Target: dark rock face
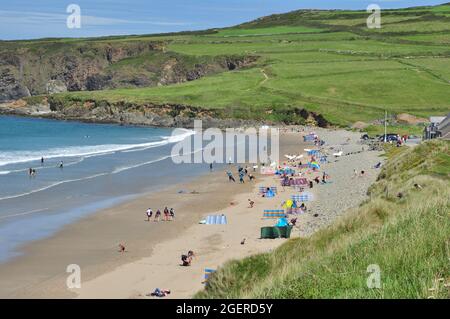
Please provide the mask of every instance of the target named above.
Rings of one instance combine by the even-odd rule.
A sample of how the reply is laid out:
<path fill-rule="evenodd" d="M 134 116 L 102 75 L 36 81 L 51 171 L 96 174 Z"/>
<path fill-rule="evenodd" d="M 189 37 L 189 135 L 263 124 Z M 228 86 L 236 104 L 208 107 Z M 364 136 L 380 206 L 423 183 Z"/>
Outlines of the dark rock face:
<path fill-rule="evenodd" d="M 24 97 L 30 96 L 30 93 L 27 87 L 21 84 L 14 76 L 10 69 L 6 68 L 0 72 L 0 101 L 6 101 L 15 100 Z"/>
<path fill-rule="evenodd" d="M 95 74 L 94 75 L 87 77 L 85 87 L 86 85 L 86 90 L 91 91 L 96 90 L 100 90 L 108 87 L 111 81 L 112 77 L 107 75 Z"/>
<path fill-rule="evenodd" d="M 94 101 L 76 102 L 72 103 L 68 106 L 62 104 L 60 101 L 50 98 L 49 102 L 52 113 L 47 115 L 53 118 L 69 120 L 71 119 L 90 122 L 105 123 L 114 123 L 140 125 L 146 125 L 166 127 L 176 127 L 193 128 L 195 119 L 201 119 L 204 128 L 213 127 L 224 128 L 248 125 L 261 125 L 258 121 L 227 118 L 220 118 L 212 111 L 202 109 L 190 106 L 175 104 L 156 105 L 152 104 L 140 105 L 124 102 L 110 103 L 106 101 Z"/>
<path fill-rule="evenodd" d="M 66 91 L 74 91 L 111 89 L 123 87 L 143 87 L 172 84 L 195 80 L 207 75 L 236 69 L 247 66 L 256 61 L 257 57 L 233 56 L 228 56 L 209 58 L 197 58 L 199 63 L 192 63 L 193 57 L 188 57 L 178 53 L 164 51 L 165 43 L 153 41 L 143 41 L 105 42 L 88 41 L 81 43 L 48 43 L 27 47 L 0 47 L 0 71 L 3 75 L 1 86 L 0 102 L 32 95 L 51 94 Z"/>

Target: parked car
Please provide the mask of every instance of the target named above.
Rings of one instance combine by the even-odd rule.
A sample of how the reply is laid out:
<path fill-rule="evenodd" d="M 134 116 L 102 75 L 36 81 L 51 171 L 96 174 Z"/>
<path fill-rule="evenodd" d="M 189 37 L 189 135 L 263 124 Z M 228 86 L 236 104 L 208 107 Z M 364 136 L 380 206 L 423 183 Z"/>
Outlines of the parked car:
<path fill-rule="evenodd" d="M 386 134 L 386 142 L 396 142 L 400 140 L 400 138 L 398 134 L 397 134 L 389 133 L 391 134 Z M 385 136 L 384 134 L 378 137 L 379 142 L 380 141 L 384 141 L 385 140 Z"/>

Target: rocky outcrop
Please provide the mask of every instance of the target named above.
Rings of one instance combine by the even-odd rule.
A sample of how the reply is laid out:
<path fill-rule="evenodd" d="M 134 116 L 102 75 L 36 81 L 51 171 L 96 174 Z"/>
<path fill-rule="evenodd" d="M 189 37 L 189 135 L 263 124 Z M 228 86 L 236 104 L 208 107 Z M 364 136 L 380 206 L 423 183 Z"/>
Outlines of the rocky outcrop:
<path fill-rule="evenodd" d="M 27 87 L 20 83 L 9 68 L 4 68 L 6 69 L 0 70 L 0 101 L 9 101 L 18 99 L 24 97 L 30 96 L 30 92 Z"/>
<path fill-rule="evenodd" d="M 51 80 L 47 82 L 46 87 L 46 93 L 48 94 L 52 94 L 66 92 L 67 90 L 67 88 L 64 82 L 60 80 Z"/>

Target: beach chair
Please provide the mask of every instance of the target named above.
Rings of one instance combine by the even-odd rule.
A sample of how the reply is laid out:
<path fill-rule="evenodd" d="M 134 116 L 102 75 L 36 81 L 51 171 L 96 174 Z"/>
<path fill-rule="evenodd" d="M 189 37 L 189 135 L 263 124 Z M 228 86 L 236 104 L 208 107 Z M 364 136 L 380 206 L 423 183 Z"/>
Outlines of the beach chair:
<path fill-rule="evenodd" d="M 284 210 L 264 210 L 262 219 L 273 219 L 284 218 L 286 215 Z"/>
<path fill-rule="evenodd" d="M 203 284 L 206 285 L 208 284 L 209 277 L 215 272 L 217 271 L 214 269 L 205 268 L 204 273 L 204 279 Z"/>

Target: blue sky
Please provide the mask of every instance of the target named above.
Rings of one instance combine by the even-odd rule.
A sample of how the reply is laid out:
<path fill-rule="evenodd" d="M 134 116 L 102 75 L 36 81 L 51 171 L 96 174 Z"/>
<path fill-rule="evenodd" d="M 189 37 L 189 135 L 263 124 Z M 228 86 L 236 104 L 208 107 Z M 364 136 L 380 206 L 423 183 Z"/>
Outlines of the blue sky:
<path fill-rule="evenodd" d="M 135 34 L 143 34 L 206 29 L 210 28 L 231 26 L 273 13 L 281 13 L 304 8 L 331 9 L 365 9 L 369 4 L 376 3 L 383 9 L 425 5 L 433 5 L 443 3 L 447 0 L 434 1 L 418 0 L 407 1 L 403 0 L 334 0 L 213 0 L 66 0 L 0 0 L 0 40 L 41 38 L 46 37 L 84 37 L 110 35 Z M 81 7 L 82 23 L 80 29 L 69 29 L 66 25 L 67 16 L 66 9 L 69 4 L 77 4 Z"/>

